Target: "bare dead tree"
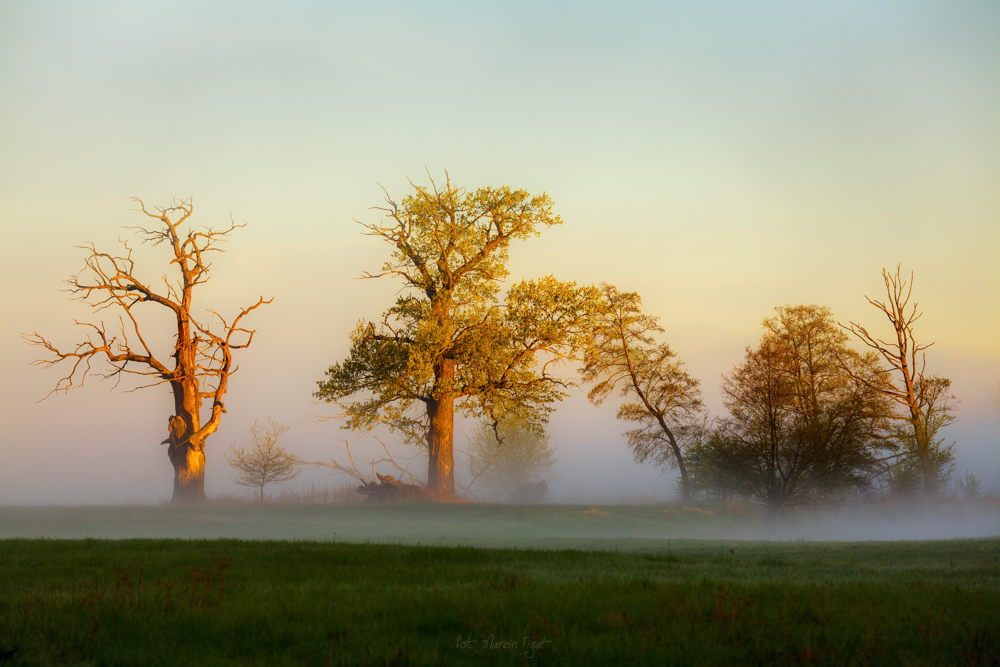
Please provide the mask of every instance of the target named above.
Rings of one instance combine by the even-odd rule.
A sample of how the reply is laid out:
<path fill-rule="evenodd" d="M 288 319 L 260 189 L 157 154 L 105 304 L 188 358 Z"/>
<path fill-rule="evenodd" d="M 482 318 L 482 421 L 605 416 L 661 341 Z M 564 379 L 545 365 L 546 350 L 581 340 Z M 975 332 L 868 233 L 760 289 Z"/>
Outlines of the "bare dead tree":
<path fill-rule="evenodd" d="M 867 301 L 882 312 L 893 327 L 895 338 L 887 341 L 873 335 L 859 323 L 851 322 L 849 326 L 840 325 L 882 356 L 894 372 L 896 384 L 881 384 L 876 388 L 903 408 L 903 414 L 897 414 L 896 418 L 908 422 L 916 455 L 920 463 L 926 496 L 937 497 L 939 484 L 932 454 L 934 435 L 938 428 L 955 420 L 951 413 L 954 407 L 953 397 L 947 391 L 951 382 L 944 378 L 925 376 L 926 358 L 924 351 L 935 343 L 918 344 L 913 331 L 913 325 L 922 315 L 916 302 L 910 305 L 913 283 L 913 272 L 909 281 L 902 279 L 899 264 L 894 275 L 883 269 L 882 274 L 888 298 L 885 302 L 866 297 Z M 933 428 L 929 428 L 930 412 L 935 413 L 937 421 Z"/>
<path fill-rule="evenodd" d="M 200 231 L 181 228 L 193 214 L 192 199 L 174 199 L 169 207 L 148 209 L 140 199 L 132 197 L 138 211 L 156 222 L 154 227 L 130 227 L 145 245 L 167 244 L 171 250 L 170 271 L 177 271 L 172 280 L 164 274 L 160 291 L 137 276 L 132 246 L 122 239 L 123 252 L 117 255 L 98 251 L 91 242 L 80 246 L 86 253 L 84 270 L 67 281 L 69 293 L 98 313 L 114 309 L 118 311 L 118 329 L 109 329 L 104 322 L 75 322 L 88 330 L 86 338 L 67 351 L 36 332 L 21 335 L 26 342 L 46 348 L 51 356 L 34 363 L 45 368 L 66 362 L 71 368 L 57 383 L 50 396 L 82 385 L 89 374 L 119 382 L 124 375 L 138 375 L 144 383 L 132 390 L 169 384 L 174 397 L 174 411 L 168 420 L 168 456 L 174 468 L 173 502 L 204 502 L 205 440 L 218 429 L 225 406 L 224 399 L 231 374 L 237 369 L 233 362 L 233 351 L 250 347 L 255 331 L 243 326 L 243 319 L 251 312 L 273 300 L 261 298 L 229 321 L 215 310 L 207 310 L 213 322 L 197 320 L 191 311 L 195 288 L 209 281 L 210 253 L 224 251 L 219 247 L 235 229 L 245 226 L 231 221 L 222 229 L 207 228 Z M 177 326 L 172 350 L 166 355 L 154 353 L 149 332 L 143 333 L 137 315 L 145 310 L 148 303 L 169 310 Z M 207 399 L 211 406 L 207 421 L 202 424 L 202 406 Z M 106 363 L 104 370 L 93 370 L 94 362 Z"/>

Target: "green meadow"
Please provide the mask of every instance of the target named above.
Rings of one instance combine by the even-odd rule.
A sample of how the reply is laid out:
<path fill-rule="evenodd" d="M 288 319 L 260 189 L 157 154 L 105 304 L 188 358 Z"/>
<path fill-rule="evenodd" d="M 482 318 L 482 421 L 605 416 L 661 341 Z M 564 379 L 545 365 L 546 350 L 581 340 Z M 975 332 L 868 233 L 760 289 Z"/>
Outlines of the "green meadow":
<path fill-rule="evenodd" d="M 422 506 L 326 506 L 339 535 L 308 539 L 202 539 L 198 525 L 238 523 L 239 507 L 4 508 L 0 519 L 0 665 L 524 665 L 805 664 L 828 665 L 988 665 L 1000 663 L 1000 538 L 917 541 L 822 542 L 785 539 L 765 541 L 651 537 L 655 520 L 734 529 L 757 518 L 719 509 L 712 514 L 653 506 L 625 508 Z M 179 530 L 186 524 L 194 539 L 149 539 L 26 539 L 16 517 L 29 517 L 49 535 L 70 529 L 45 511 L 97 533 L 100 525 L 132 525 L 131 532 Z M 320 508 L 280 506 L 245 508 L 260 526 L 264 517 L 298 516 L 298 528 L 320 520 Z M 408 516 L 418 528 L 396 540 L 345 541 L 366 525 L 373 534 Z M 436 514 L 452 523 L 438 531 L 436 543 L 421 542 L 429 533 L 416 517 Z M 527 533 L 518 547 L 487 545 L 505 527 Z M 438 546 L 462 536 L 479 546 Z M 626 531 L 632 538 L 600 535 Z"/>

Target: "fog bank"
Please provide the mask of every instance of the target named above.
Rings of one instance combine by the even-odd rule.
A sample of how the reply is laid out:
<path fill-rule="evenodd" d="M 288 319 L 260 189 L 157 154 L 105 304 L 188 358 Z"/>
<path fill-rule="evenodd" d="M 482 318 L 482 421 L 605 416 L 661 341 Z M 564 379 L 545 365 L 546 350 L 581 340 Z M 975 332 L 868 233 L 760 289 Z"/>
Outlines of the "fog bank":
<path fill-rule="evenodd" d="M 929 540 L 1000 536 L 1000 503 L 988 500 L 980 502 L 950 502 L 915 507 L 882 503 L 833 509 L 790 512 L 771 527 L 766 523 L 759 508 L 736 504 L 725 506 L 685 506 L 668 504 L 596 506 L 576 505 L 539 505 L 535 506 L 425 503 L 384 505 L 354 503 L 302 505 L 237 503 L 196 506 L 146 505 L 94 507 L 0 507 L 0 538 L 103 539 L 154 538 L 197 539 L 219 538 L 380 542 L 540 548 L 667 548 L 666 539 L 847 541 L 864 540 Z"/>

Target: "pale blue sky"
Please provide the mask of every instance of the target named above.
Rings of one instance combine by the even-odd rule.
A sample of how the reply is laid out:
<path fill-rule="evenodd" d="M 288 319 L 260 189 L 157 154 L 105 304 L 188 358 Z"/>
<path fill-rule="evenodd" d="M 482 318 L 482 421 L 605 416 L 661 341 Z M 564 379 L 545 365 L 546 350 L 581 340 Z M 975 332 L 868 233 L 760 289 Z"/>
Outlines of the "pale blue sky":
<path fill-rule="evenodd" d="M 327 366 L 346 352 L 346 334 L 358 318 L 378 316 L 397 287 L 352 279 L 382 262 L 384 248 L 359 234 L 351 219 L 372 220 L 382 184 L 399 196 L 428 169 L 470 187 L 504 184 L 550 193 L 566 224 L 512 250 L 514 278 L 548 275 L 639 291 L 718 409 L 718 379 L 759 335 L 759 324 L 778 304 L 827 304 L 841 320 L 879 321 L 863 297 L 880 292 L 880 268 L 897 264 L 916 272 L 922 337 L 938 341 L 929 360 L 933 371 L 953 378 L 963 406 L 959 463 L 1000 485 L 996 383 L 1000 378 L 1000 75 L 1000 3 L 904 2 L 492 3 L 81 3 L 3 2 L 0 7 L 0 257 L 4 389 L 2 452 L 14 464 L 0 466 L 0 502 L 167 496 L 170 468 L 160 448 L 165 396 L 120 395 L 96 385 L 35 406 L 56 376 L 25 366 L 36 353 L 16 340 L 17 331 L 35 329 L 69 343 L 71 319 L 87 314 L 54 290 L 81 265 L 75 245 L 91 239 L 107 247 L 135 218 L 122 198 L 135 194 L 153 205 L 193 193 L 198 223 L 214 224 L 232 214 L 251 225 L 234 237 L 204 303 L 230 310 L 263 294 L 277 299 L 257 320 L 258 338 L 234 384 L 227 421 L 209 449 L 209 487 L 226 488 L 221 449 L 264 415 L 295 424 L 288 441 L 307 455 L 321 456 L 342 433 L 296 422 L 312 409 L 309 394 Z M 668 492 L 670 483 L 652 468 L 632 465 L 611 408 L 594 410 L 575 397 L 553 423 L 553 441 L 560 446 L 561 494 L 583 484 L 607 494 Z M 139 482 L 121 486 L 118 465 Z"/>

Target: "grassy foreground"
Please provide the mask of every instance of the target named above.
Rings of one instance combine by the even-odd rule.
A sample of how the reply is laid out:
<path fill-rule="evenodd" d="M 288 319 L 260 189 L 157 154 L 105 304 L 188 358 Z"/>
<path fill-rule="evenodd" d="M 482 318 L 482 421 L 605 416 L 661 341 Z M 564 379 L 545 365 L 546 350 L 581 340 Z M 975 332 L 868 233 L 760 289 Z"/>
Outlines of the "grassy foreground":
<path fill-rule="evenodd" d="M 1000 538 L 930 542 L 854 543 L 673 541 L 656 552 L 556 551 L 307 542 L 258 542 L 231 540 L 5 540 L 0 543 L 0 665 L 61 664 L 119 665 L 284 664 L 293 665 L 448 664 L 825 664 L 829 665 L 952 664 L 1000 664 Z"/>

